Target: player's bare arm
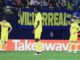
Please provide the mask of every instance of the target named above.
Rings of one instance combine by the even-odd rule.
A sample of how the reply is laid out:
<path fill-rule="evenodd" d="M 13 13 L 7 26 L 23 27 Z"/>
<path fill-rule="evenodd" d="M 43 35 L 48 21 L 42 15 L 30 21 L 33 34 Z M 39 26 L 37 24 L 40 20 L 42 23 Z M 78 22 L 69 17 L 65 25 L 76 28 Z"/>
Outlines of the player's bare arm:
<path fill-rule="evenodd" d="M 12 30 L 12 26 L 8 32 L 9 34 Z"/>

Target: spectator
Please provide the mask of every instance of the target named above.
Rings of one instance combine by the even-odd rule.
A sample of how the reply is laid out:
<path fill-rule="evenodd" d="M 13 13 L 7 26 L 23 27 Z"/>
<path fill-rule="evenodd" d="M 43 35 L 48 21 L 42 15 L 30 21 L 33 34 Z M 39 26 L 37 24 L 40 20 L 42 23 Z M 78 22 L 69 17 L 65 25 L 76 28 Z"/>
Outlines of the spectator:
<path fill-rule="evenodd" d="M 66 7 L 66 2 L 67 4 L 66 0 L 61 0 L 61 5 L 62 3 L 63 7 Z"/>
<path fill-rule="evenodd" d="M 26 8 L 25 4 L 22 4 L 22 8 L 25 9 L 26 9 Z"/>
<path fill-rule="evenodd" d="M 61 0 L 61 4 L 60 5 L 61 9 L 66 9 L 66 0 Z"/>
<path fill-rule="evenodd" d="M 55 10 L 56 9 L 60 9 L 59 5 L 57 0 L 51 0 L 52 4 Z"/>
<path fill-rule="evenodd" d="M 50 3 L 49 8 L 51 10 L 55 9 L 54 8 L 52 4 L 53 3 Z"/>
<path fill-rule="evenodd" d="M 15 1 L 13 1 L 12 4 L 12 10 L 14 13 L 15 14 L 17 12 L 18 8 L 17 2 Z"/>
<path fill-rule="evenodd" d="M 66 7 L 66 0 L 61 0 L 61 2 L 63 2 Z"/>
<path fill-rule="evenodd" d="M 80 2 L 79 0 L 78 7 L 79 12 L 80 10 Z"/>
<path fill-rule="evenodd" d="M 16 8 L 17 10 L 18 6 L 16 1 L 15 1 L 13 2 L 12 3 L 12 8 Z"/>
<path fill-rule="evenodd" d="M 40 4 L 40 9 L 43 9 L 44 8 L 41 2 Z"/>
<path fill-rule="evenodd" d="M 78 6 L 79 0 L 73 0 L 73 5 L 72 5 L 74 9 L 78 9 Z"/>
<path fill-rule="evenodd" d="M 31 7 L 30 6 L 30 0 L 27 0 L 27 8 Z"/>
<path fill-rule="evenodd" d="M 37 6 L 38 0 L 31 0 L 30 2 L 30 6 L 33 8 L 36 4 Z"/>
<path fill-rule="evenodd" d="M 48 0 L 48 5 L 50 5 L 50 0 Z"/>
<path fill-rule="evenodd" d="M 73 10 L 72 3 L 73 5 L 73 0 L 67 0 L 67 10 Z"/>
<path fill-rule="evenodd" d="M 38 0 L 37 6 L 38 5 L 39 6 L 41 2 L 42 1 Z"/>
<path fill-rule="evenodd" d="M 48 2 L 45 0 L 44 0 L 40 3 L 43 5 L 44 9 L 47 9 L 48 7 Z"/>
<path fill-rule="evenodd" d="M 15 0 L 17 3 L 18 7 L 21 7 L 21 3 L 22 5 L 21 0 Z"/>
<path fill-rule="evenodd" d="M 22 4 L 23 7 L 24 5 L 24 9 L 27 5 L 27 0 L 21 0 Z"/>

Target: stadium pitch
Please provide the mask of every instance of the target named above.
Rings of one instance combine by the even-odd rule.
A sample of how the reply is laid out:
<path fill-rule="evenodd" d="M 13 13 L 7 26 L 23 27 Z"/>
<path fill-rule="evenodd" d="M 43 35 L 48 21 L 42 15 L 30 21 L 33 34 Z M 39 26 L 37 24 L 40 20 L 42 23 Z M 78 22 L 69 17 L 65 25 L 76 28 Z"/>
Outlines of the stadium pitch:
<path fill-rule="evenodd" d="M 32 54 L 36 52 L 30 51 L 32 52 L 28 51 L 8 51 L 6 52 L 0 52 L 0 60 L 80 60 L 80 52 L 73 54 L 75 53 L 68 53 L 64 52 L 50 51 L 45 51 L 41 54 L 43 55 L 40 55 L 36 56 Z"/>

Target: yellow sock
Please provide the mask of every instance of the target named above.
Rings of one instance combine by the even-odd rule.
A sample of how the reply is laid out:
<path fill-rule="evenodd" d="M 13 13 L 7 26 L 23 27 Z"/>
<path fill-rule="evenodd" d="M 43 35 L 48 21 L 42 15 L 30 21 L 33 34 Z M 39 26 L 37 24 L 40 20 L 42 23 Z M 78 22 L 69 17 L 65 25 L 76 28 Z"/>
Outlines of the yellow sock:
<path fill-rule="evenodd" d="M 77 46 L 78 46 L 76 42 L 75 44 L 75 51 L 77 51 Z"/>
<path fill-rule="evenodd" d="M 73 43 L 69 42 L 69 51 L 73 50 L 72 49 L 72 44 Z"/>
<path fill-rule="evenodd" d="M 4 45 L 4 49 L 6 50 L 7 44 L 6 42 Z"/>
<path fill-rule="evenodd" d="M 41 48 L 41 41 L 37 42 L 36 43 L 36 50 L 37 52 L 41 52 L 42 51 Z"/>
<path fill-rule="evenodd" d="M 2 41 L 0 44 L 0 51 L 2 49 L 3 45 Z"/>

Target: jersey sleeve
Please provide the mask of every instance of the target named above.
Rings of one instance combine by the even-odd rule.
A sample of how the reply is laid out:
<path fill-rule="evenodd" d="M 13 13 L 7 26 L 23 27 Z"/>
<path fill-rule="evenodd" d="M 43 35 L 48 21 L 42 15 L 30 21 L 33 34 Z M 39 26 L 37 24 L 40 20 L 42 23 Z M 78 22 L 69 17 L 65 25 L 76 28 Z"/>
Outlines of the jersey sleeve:
<path fill-rule="evenodd" d="M 38 22 L 39 21 L 41 20 L 41 14 L 38 14 L 36 18 Z"/>
<path fill-rule="evenodd" d="M 40 17 L 37 16 L 36 20 L 37 18 L 37 21 L 40 21 Z"/>
<path fill-rule="evenodd" d="M 0 22 L 0 26 L 2 24 L 1 20 Z"/>

